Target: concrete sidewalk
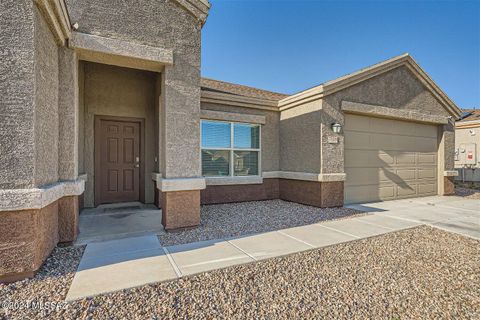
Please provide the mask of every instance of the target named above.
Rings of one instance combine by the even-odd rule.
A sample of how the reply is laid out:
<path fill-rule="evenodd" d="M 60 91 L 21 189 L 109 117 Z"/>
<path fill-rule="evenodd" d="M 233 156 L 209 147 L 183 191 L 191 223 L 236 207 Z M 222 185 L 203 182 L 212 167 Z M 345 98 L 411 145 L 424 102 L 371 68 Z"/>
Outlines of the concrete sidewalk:
<path fill-rule="evenodd" d="M 452 196 L 446 197 L 437 196 L 431 197 L 409 199 L 383 202 L 353 205 L 347 207 L 372 213 L 376 215 L 385 216 L 406 221 L 418 222 L 451 232 L 456 233 L 476 239 L 480 239 L 480 200 L 466 200 L 460 197 Z"/>
<path fill-rule="evenodd" d="M 93 243 L 88 244 L 67 296 L 67 301 L 151 283 L 170 280 L 198 273 L 285 255 L 383 234 L 426 224 L 480 239 L 480 200 L 466 200 L 456 197 L 430 197 L 428 198 L 403 200 L 350 206 L 370 213 L 369 215 L 326 222 L 253 235 L 172 246 L 162 247 L 155 235 Z"/>

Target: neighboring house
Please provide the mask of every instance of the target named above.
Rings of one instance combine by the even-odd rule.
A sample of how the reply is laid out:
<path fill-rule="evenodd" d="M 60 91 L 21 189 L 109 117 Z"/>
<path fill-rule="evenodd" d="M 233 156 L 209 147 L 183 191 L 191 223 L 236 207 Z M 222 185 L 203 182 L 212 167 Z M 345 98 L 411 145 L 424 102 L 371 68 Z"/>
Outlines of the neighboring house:
<path fill-rule="evenodd" d="M 465 109 L 461 116 L 455 125 L 455 132 L 456 136 L 455 145 L 455 166 L 458 170 L 459 174 L 456 179 L 463 182 L 480 182 L 480 109 Z"/>
<path fill-rule="evenodd" d="M 321 207 L 341 206 L 345 203 L 363 202 L 453 193 L 454 157 L 454 119 L 460 115 L 460 110 L 413 60 L 406 54 L 292 95 L 285 95 L 200 77 L 201 29 L 206 20 L 210 4 L 205 0 L 109 1 L 41 0 L 29 1 L 5 0 L 0 3 L 1 65 L 0 74 L 1 112 L 0 123 L 0 280 L 5 281 L 32 276 L 57 243 L 74 241 L 77 235 L 79 209 L 107 203 L 134 201 L 153 203 L 162 208 L 163 226 L 169 230 L 199 225 L 201 204 L 272 199 L 281 199 Z"/>

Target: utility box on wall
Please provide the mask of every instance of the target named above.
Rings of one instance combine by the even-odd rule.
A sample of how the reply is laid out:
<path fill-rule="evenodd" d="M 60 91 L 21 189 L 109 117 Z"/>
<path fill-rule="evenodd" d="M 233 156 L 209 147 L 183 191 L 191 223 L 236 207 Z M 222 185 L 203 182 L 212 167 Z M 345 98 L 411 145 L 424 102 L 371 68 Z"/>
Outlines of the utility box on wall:
<path fill-rule="evenodd" d="M 458 164 L 463 165 L 467 165 L 474 166 L 477 164 L 476 153 L 476 144 L 474 143 L 468 143 L 466 144 L 460 144 L 459 148 L 456 151 L 456 160 Z"/>

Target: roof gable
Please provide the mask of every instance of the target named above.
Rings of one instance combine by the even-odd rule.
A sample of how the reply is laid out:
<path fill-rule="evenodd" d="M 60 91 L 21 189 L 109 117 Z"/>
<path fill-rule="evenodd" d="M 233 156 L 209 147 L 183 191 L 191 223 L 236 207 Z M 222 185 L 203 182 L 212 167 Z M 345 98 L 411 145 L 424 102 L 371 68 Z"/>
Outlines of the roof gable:
<path fill-rule="evenodd" d="M 307 100 L 316 99 L 329 95 L 385 73 L 396 68 L 403 66 L 407 67 L 412 73 L 431 93 L 450 114 L 455 117 L 460 117 L 461 111 L 456 105 L 435 83 L 428 75 L 414 60 L 409 54 L 404 54 L 393 58 L 358 71 L 324 83 L 318 86 L 296 94 L 281 100 L 280 105 L 281 109 L 292 107 Z"/>

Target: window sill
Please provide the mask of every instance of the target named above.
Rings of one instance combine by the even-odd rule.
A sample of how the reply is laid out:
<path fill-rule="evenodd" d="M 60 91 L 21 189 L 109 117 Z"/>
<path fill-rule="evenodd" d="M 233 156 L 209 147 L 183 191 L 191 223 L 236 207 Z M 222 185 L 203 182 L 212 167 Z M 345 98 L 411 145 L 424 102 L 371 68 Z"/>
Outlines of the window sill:
<path fill-rule="evenodd" d="M 238 177 L 205 177 L 207 186 L 212 185 L 230 185 L 251 184 L 262 184 L 264 179 L 260 176 L 240 176 Z"/>

